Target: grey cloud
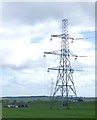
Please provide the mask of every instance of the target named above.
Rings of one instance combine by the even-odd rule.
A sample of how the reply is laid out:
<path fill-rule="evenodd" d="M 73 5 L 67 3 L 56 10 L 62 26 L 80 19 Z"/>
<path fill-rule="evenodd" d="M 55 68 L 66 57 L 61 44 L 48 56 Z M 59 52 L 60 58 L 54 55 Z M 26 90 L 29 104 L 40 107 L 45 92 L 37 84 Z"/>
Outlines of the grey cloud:
<path fill-rule="evenodd" d="M 37 3 L 31 2 L 33 3 L 27 2 L 29 3 L 21 2 L 18 2 L 14 3 L 3 3 L 2 11 L 2 15 L 3 21 L 8 22 L 15 22 L 17 21 L 18 23 L 29 24 L 34 24 L 38 22 L 42 22 L 49 19 L 56 19 L 60 21 L 60 20 L 64 18 L 68 18 L 71 19 L 71 25 L 73 21 L 75 23 L 80 23 L 81 19 L 82 20 L 84 21 L 84 17 L 83 15 L 82 17 L 83 13 L 87 16 L 91 16 L 89 17 L 94 18 L 94 12 L 95 8 L 94 7 L 94 3 L 65 3 L 57 2 L 59 3 L 55 2 L 41 3 Z"/>
<path fill-rule="evenodd" d="M 19 20 L 24 23 L 31 24 L 38 22 L 42 22 L 40 21 L 47 19 L 49 17 L 58 16 L 58 18 L 60 13 L 60 17 L 63 13 L 61 9 L 60 10 L 60 5 L 51 3 L 6 3 L 4 4 L 3 5 L 3 19 L 4 21 L 6 17 L 8 21 L 9 20 Z"/>
<path fill-rule="evenodd" d="M 22 82 L 21 84 L 17 82 L 17 83 L 12 82 L 15 81 L 17 80 L 15 79 L 12 81 L 11 82 L 11 83 L 7 85 L 5 86 L 7 87 L 3 87 L 2 94 L 4 96 L 21 96 L 25 95 L 23 96 L 30 95 L 47 95 L 50 93 L 48 91 L 48 94 L 47 93 L 47 86 L 46 88 L 47 84 L 45 83 L 35 83 L 27 85 L 24 85 Z M 26 87 L 26 91 L 25 89 Z"/>

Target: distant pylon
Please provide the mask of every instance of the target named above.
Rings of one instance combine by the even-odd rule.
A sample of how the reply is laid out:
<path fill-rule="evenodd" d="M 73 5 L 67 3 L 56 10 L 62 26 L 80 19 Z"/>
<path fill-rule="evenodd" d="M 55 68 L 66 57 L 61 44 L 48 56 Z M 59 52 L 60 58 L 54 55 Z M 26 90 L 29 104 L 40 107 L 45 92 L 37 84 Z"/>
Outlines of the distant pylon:
<path fill-rule="evenodd" d="M 52 96 L 52 101 L 51 108 L 53 107 L 54 103 L 54 102 L 56 99 L 58 91 L 60 91 L 61 96 L 60 98 L 62 105 L 61 103 L 62 107 L 70 108 L 69 107 L 69 103 L 70 99 L 69 94 L 71 97 L 72 95 L 76 103 L 77 101 L 78 103 L 77 96 L 77 95 L 73 79 L 73 74 L 74 70 L 71 65 L 70 57 L 72 56 L 76 57 L 76 60 L 78 56 L 73 55 L 70 51 L 69 48 L 69 39 L 72 39 L 74 38 L 70 38 L 69 34 L 68 33 L 68 21 L 67 19 L 63 19 L 62 22 L 62 34 L 56 35 L 51 35 L 51 37 L 57 37 L 61 38 L 61 50 L 54 51 L 48 52 L 44 52 L 44 54 L 51 54 L 58 55 L 60 56 L 60 60 L 59 65 L 58 67 L 48 68 L 48 72 L 50 70 L 56 70 L 58 71 L 56 83 L 54 90 L 54 92 Z"/>

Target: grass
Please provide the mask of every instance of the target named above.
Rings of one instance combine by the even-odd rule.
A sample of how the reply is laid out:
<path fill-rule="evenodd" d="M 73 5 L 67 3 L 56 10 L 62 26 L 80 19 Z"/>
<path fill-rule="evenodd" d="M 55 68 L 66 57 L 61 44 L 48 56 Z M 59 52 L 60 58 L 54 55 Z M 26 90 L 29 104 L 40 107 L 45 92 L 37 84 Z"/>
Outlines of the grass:
<path fill-rule="evenodd" d="M 49 109 L 50 105 L 50 103 L 46 101 L 35 101 L 37 102 L 32 102 L 28 105 L 30 106 L 26 108 L 4 108 L 3 106 L 3 117 L 6 118 L 95 118 L 95 102 L 81 102 L 79 106 L 79 109 L 76 105 L 72 104 L 70 105 L 70 109 L 61 109 L 59 105 L 60 104 L 54 103 L 56 104 L 54 108 L 53 109 Z"/>

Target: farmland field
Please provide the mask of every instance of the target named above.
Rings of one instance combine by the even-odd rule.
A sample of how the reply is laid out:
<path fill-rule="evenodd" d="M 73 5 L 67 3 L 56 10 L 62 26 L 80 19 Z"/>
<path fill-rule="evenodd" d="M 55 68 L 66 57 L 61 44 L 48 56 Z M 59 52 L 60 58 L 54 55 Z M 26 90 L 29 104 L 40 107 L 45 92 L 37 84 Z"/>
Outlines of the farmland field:
<path fill-rule="evenodd" d="M 3 108 L 2 114 L 3 112 L 3 118 L 95 118 L 95 102 L 91 101 L 93 102 L 80 102 L 79 108 L 78 106 L 77 106 L 73 103 L 71 104 L 69 109 L 61 109 L 59 105 L 57 103 L 53 109 L 48 108 L 50 107 L 50 103 L 47 101 L 33 101 L 35 102 L 30 102 L 28 107 L 26 108 L 11 108 L 3 107 L 2 110 Z"/>

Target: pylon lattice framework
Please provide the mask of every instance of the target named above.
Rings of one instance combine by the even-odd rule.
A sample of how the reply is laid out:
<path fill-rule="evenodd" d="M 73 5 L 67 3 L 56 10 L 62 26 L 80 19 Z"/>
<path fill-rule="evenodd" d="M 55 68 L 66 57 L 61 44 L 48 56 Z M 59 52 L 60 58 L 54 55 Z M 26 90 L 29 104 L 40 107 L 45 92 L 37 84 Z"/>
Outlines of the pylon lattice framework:
<path fill-rule="evenodd" d="M 61 50 L 49 52 L 44 52 L 44 54 L 51 54 L 58 55 L 60 56 L 60 60 L 59 65 L 58 67 L 48 68 L 48 70 L 58 70 L 58 73 L 55 87 L 54 92 L 52 97 L 52 101 L 51 108 L 53 107 L 55 99 L 56 99 L 55 95 L 56 95 L 59 90 L 61 94 L 62 107 L 63 106 L 64 108 L 64 106 L 68 108 L 69 108 L 69 99 L 70 101 L 69 95 L 70 91 L 71 91 L 76 101 L 77 101 L 77 96 L 76 91 L 73 80 L 73 74 L 74 70 L 71 65 L 70 59 L 71 55 L 73 56 L 75 55 L 72 55 L 69 49 L 69 40 L 70 38 L 68 32 L 68 21 L 67 19 L 63 19 L 62 22 L 62 34 L 56 35 L 51 35 L 51 37 L 57 37 L 61 38 Z"/>

